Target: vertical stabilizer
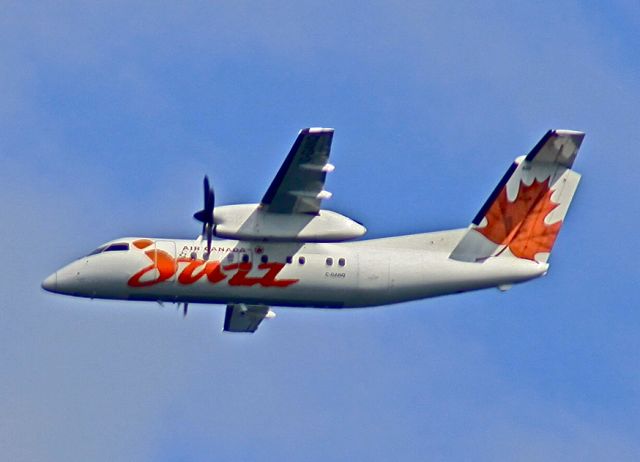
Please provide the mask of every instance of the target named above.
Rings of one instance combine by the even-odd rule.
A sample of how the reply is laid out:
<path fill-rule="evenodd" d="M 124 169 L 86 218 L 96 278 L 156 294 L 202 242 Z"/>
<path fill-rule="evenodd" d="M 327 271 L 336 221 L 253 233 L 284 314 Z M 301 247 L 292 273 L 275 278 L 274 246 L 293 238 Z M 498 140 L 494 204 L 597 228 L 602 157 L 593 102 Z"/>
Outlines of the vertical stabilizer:
<path fill-rule="evenodd" d="M 490 257 L 500 256 L 521 258 L 541 262 L 547 261 L 563 222 L 580 179 L 580 175 L 571 169 L 583 139 L 585 133 L 565 130 L 549 130 L 528 155 L 515 160 L 474 219 L 467 232 L 450 255 L 452 259 L 473 262 L 481 262 Z"/>

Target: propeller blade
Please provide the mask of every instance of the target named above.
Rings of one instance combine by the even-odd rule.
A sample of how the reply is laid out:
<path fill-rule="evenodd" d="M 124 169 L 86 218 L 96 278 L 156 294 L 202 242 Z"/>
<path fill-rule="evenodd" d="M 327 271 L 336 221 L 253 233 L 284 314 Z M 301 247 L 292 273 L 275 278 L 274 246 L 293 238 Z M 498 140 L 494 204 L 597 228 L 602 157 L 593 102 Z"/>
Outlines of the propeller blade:
<path fill-rule="evenodd" d="M 211 248 L 211 244 L 213 232 L 213 225 L 208 225 L 207 228 L 207 252 L 209 252 L 210 254 Z"/>
<path fill-rule="evenodd" d="M 209 224 L 213 225 L 214 221 L 213 218 L 213 214 L 215 203 L 215 195 L 214 191 L 209 182 L 208 176 L 204 176 L 204 208 L 194 214 L 194 218 L 204 224 Z M 205 229 L 203 226 L 203 236 L 205 233 Z"/>
<path fill-rule="evenodd" d="M 215 198 L 215 194 L 207 176 L 205 175 L 203 184 L 204 192 L 204 208 L 194 214 L 194 218 L 203 223 L 202 234 L 203 239 L 206 235 L 207 247 L 203 254 L 205 261 L 208 257 L 210 252 L 212 239 L 215 227 L 213 213 L 214 215 Z"/>
<path fill-rule="evenodd" d="M 215 196 L 214 191 L 209 182 L 208 176 L 204 176 L 204 210 L 208 212 L 213 212 Z"/>

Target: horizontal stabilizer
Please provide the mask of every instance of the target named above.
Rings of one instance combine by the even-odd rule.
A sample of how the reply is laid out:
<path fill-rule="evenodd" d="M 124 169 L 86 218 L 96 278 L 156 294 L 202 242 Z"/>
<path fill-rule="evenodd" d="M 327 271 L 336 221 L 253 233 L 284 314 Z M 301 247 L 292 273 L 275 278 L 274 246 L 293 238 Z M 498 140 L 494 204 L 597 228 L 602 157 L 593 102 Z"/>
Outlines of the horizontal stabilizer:
<path fill-rule="evenodd" d="M 526 157 L 526 161 L 532 163 L 552 163 L 563 166 L 571 169 L 585 135 L 583 132 L 567 130 L 549 130 Z"/>

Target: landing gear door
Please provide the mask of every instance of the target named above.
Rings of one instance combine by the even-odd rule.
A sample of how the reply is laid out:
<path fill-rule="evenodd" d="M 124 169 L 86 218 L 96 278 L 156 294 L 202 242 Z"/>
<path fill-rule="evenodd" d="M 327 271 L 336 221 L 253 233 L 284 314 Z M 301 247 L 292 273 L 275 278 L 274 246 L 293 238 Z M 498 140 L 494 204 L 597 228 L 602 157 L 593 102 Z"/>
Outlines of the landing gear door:
<path fill-rule="evenodd" d="M 155 264 L 157 269 L 162 273 L 162 268 L 173 268 L 176 264 L 176 246 L 174 241 L 164 240 L 155 240 Z M 172 270 L 172 276 L 168 279 L 165 280 L 168 282 L 174 282 L 176 270 Z"/>

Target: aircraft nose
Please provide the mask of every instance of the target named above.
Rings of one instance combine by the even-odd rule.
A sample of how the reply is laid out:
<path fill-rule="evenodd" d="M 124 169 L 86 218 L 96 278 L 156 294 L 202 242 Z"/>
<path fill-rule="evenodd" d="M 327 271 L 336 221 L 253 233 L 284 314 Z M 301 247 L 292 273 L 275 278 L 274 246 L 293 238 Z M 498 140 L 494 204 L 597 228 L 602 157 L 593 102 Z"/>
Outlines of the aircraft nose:
<path fill-rule="evenodd" d="M 43 289 L 44 289 L 51 292 L 55 292 L 57 288 L 57 272 L 55 272 L 50 275 L 43 281 L 41 285 Z"/>

